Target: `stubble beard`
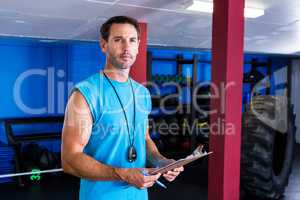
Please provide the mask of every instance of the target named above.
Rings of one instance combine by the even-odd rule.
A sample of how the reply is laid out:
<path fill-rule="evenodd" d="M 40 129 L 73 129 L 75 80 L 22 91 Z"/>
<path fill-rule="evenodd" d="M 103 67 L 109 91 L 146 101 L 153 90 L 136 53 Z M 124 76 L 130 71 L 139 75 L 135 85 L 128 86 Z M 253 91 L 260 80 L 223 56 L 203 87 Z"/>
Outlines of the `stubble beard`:
<path fill-rule="evenodd" d="M 117 69 L 122 71 L 126 70 L 130 70 L 130 69 L 133 64 L 134 63 L 125 64 L 118 62 L 116 57 L 114 56 L 110 56 L 109 61 L 112 66 Z"/>

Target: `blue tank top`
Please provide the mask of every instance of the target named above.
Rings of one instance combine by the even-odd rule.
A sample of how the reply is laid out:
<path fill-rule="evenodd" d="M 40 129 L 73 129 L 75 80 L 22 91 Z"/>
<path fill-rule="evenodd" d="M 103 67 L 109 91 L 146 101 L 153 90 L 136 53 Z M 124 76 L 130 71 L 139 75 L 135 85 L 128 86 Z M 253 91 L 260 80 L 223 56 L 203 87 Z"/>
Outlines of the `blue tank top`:
<path fill-rule="evenodd" d="M 88 143 L 84 149 L 84 153 L 92 157 L 101 163 L 120 168 L 144 168 L 146 165 L 146 148 L 145 135 L 148 124 L 148 115 L 151 110 L 151 99 L 148 90 L 142 85 L 131 79 L 135 94 L 136 110 L 136 125 L 134 136 L 134 143 L 137 153 L 137 160 L 132 163 L 128 162 L 127 157 L 127 150 L 130 145 L 128 132 L 124 115 L 121 106 L 113 89 L 102 73 L 98 73 L 77 84 L 74 89 L 79 91 L 84 97 L 89 107 L 93 120 L 92 132 Z M 148 196 L 147 189 L 139 189 L 122 181 L 97 181 L 85 179 L 81 179 L 80 184 L 80 190 L 79 195 L 81 200 L 147 200 Z M 116 89 L 125 109 L 129 124 L 130 130 L 133 130 L 133 97 L 130 82 L 118 82 L 110 79 Z"/>

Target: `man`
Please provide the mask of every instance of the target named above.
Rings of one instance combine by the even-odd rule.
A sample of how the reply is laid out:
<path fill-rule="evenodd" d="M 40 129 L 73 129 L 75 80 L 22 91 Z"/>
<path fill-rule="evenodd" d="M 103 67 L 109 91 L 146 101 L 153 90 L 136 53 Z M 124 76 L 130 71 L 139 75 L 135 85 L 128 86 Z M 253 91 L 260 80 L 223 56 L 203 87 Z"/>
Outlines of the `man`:
<path fill-rule="evenodd" d="M 107 55 L 104 70 L 77 84 L 73 90 L 69 99 L 65 115 L 62 140 L 62 164 L 64 171 L 81 178 L 80 189 L 80 200 L 107 199 L 111 200 L 118 199 L 133 199 L 140 200 L 148 199 L 147 188 L 152 186 L 161 174 L 147 176 L 144 172 L 151 172 L 151 168 L 146 168 L 146 162 L 154 167 L 170 161 L 160 154 L 149 135 L 147 124 L 148 115 L 151 110 L 151 99 L 147 89 L 129 77 L 130 68 L 135 61 L 138 53 L 140 29 L 136 20 L 125 16 L 117 16 L 109 19 L 102 25 L 100 43 L 102 51 Z M 162 175 L 169 181 L 173 181 L 184 168 L 181 167 Z"/>

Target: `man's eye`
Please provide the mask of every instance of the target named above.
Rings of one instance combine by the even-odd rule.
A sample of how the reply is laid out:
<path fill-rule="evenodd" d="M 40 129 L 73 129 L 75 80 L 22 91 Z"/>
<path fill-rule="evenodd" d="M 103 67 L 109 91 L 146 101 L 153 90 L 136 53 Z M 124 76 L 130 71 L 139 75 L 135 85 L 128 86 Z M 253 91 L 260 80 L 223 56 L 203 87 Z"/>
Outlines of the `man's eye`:
<path fill-rule="evenodd" d="M 118 38 L 113 40 L 116 42 L 118 42 L 122 40 Z"/>

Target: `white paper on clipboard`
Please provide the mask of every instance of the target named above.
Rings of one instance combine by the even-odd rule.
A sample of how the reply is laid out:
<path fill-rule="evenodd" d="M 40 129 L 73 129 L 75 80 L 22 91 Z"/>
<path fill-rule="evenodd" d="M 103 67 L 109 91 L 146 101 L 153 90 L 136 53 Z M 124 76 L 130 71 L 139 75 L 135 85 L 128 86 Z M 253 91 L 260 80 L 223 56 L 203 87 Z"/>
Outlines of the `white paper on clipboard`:
<path fill-rule="evenodd" d="M 214 152 L 203 152 L 205 153 L 200 152 L 202 153 L 192 154 L 190 155 L 185 158 L 181 159 L 180 159 L 160 168 L 156 169 L 150 173 L 150 175 L 154 175 L 158 173 L 162 173 L 162 174 L 179 167 L 183 166 L 192 162 L 200 158 L 207 156 Z"/>

